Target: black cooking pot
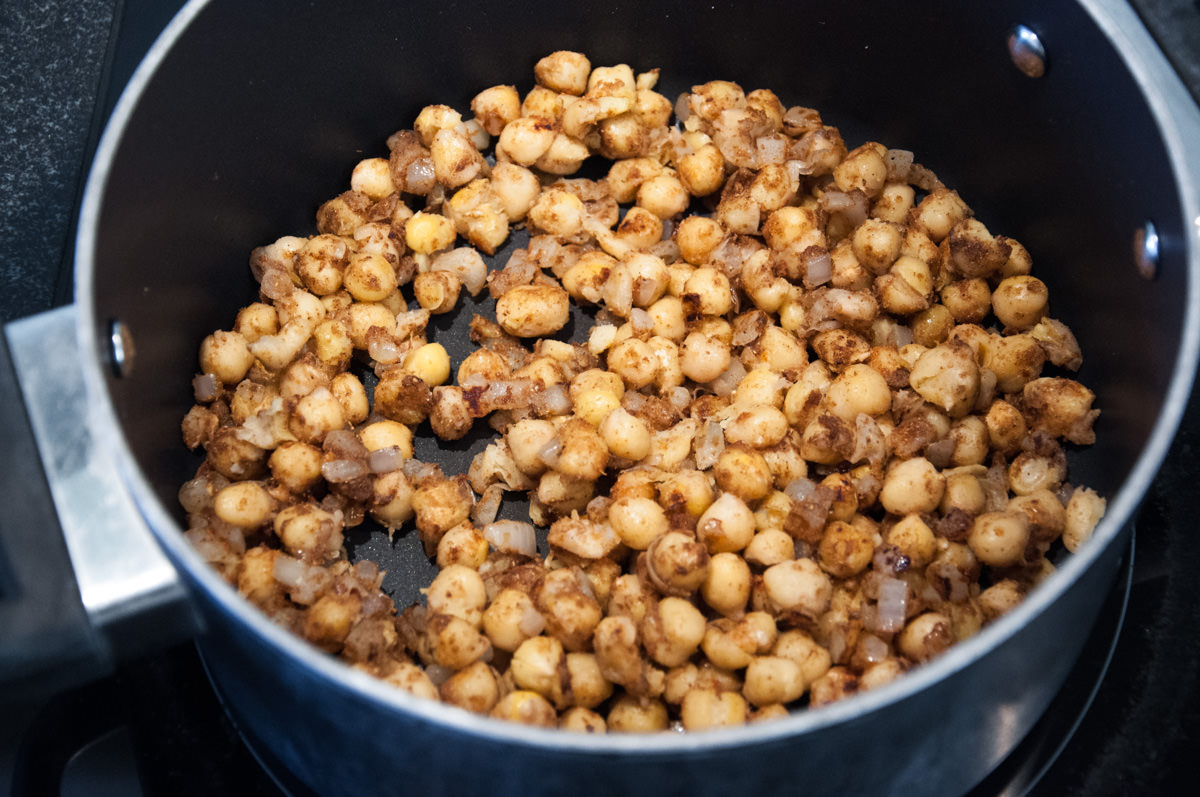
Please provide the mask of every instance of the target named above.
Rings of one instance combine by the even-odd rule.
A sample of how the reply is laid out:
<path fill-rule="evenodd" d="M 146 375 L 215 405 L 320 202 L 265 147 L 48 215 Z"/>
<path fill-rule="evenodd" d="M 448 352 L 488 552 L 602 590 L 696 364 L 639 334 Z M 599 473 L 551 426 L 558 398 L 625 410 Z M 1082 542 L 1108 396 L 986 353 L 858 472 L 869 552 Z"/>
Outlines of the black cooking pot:
<path fill-rule="evenodd" d="M 1190 389 L 1197 354 L 1200 281 L 1200 117 L 1128 6 L 1110 2 L 973 4 L 917 3 L 643 3 L 399 4 L 193 2 L 164 33 L 128 87 L 100 146 L 81 212 L 75 305 L 11 325 L 6 332 L 35 437 L 6 425 L 6 448 L 28 462 L 39 452 L 48 477 L 26 469 L 4 475 L 23 495 L 5 532 L 10 561 L 5 590 L 23 601 L 23 613 L 9 621 L 1 670 L 12 689 L 50 678 L 59 684 L 92 675 L 119 657 L 193 633 L 229 713 L 266 754 L 319 793 L 660 792 L 958 793 L 972 786 L 1011 750 L 1043 711 L 1078 655 L 1127 541 L 1126 528 L 1170 443 Z M 989 227 L 1024 242 L 1053 298 L 1055 316 L 1069 322 L 1086 352 L 1079 378 L 1097 392 L 1097 444 L 1071 454 L 1071 478 L 1108 496 L 1108 512 L 1091 542 L 1011 614 L 895 683 L 816 711 L 749 727 L 691 735 L 584 737 L 501 723 L 414 698 L 333 661 L 272 624 L 219 580 L 183 540 L 176 492 L 197 465 L 179 442 L 198 342 L 257 294 L 246 264 L 248 250 L 282 235 L 311 233 L 316 202 L 341 192 L 357 159 L 386 152 L 384 139 L 433 101 L 465 109 L 476 90 L 501 82 L 528 88 L 535 59 L 557 48 L 585 51 L 594 63 L 660 67 L 666 96 L 718 77 L 778 91 L 785 104 L 816 106 L 852 146 L 868 139 L 909 150 L 963 195 Z M 382 559 L 399 604 L 433 573 L 411 538 L 387 547 L 381 535 L 358 548 Z M 444 446 L 439 455 L 452 468 L 470 454 Z M 42 530 L 56 513 L 65 542 Z"/>

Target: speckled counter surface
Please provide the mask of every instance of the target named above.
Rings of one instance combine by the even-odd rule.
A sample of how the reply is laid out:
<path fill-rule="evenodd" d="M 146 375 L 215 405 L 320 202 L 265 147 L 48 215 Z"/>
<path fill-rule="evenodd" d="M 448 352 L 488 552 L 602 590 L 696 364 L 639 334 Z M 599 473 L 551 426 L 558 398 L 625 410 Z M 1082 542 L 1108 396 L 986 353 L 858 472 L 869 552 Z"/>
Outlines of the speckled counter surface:
<path fill-rule="evenodd" d="M 114 57 L 111 46 L 118 23 L 126 35 L 131 26 L 144 26 L 147 45 L 178 2 L 156 3 L 145 0 L 62 0 L 58 2 L 0 1 L 0 323 L 22 317 L 70 300 L 72 231 L 83 178 L 107 108 L 115 101 L 109 85 L 122 83 L 135 64 Z M 1179 773 L 1190 773 L 1200 733 L 1200 635 L 1190 632 L 1200 607 L 1200 550 L 1191 527 L 1200 508 L 1195 485 L 1200 472 L 1200 398 L 1194 394 L 1183 428 L 1145 504 L 1146 533 L 1139 527 L 1137 579 L 1130 594 L 1130 616 L 1098 698 L 1036 794 L 1169 794 Z M 1195 0 L 1134 0 L 1134 4 L 1194 95 L 1200 98 L 1200 4 Z M 98 694 L 124 698 L 123 713 L 167 714 L 173 705 L 183 713 L 211 710 L 211 705 L 191 694 L 133 695 L 130 674 L 119 674 L 76 700 L 95 700 Z M 141 664 L 135 675 L 157 689 L 179 677 L 174 658 L 189 655 L 175 650 L 158 661 Z M 0 717 L 0 777 L 12 740 L 20 735 L 13 716 Z M 203 769 L 229 768 L 233 753 L 217 749 Z M 192 740 L 208 726 L 178 730 L 167 738 Z M 142 772 L 143 794 L 159 792 Z M 202 681 L 194 662 L 186 659 L 183 668 Z M 142 764 L 155 751 L 137 751 Z"/>
<path fill-rule="evenodd" d="M 102 82 L 113 21 L 122 4 L 116 0 L 65 0 L 61 2 L 20 2 L 0 3 L 0 291 L 3 295 L 2 318 L 5 322 L 46 308 L 69 287 L 57 284 L 65 256 L 82 174 L 88 161 L 95 105 Z"/>

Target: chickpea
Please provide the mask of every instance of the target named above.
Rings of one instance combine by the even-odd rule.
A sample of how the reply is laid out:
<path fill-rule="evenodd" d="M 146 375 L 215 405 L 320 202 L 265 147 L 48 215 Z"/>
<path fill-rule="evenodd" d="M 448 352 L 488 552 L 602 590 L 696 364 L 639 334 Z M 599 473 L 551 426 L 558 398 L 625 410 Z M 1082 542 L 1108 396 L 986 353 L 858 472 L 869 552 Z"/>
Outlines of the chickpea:
<path fill-rule="evenodd" d="M 1022 512 L 1007 511 L 989 512 L 978 515 L 972 524 L 967 541 L 973 553 L 984 563 L 994 567 L 1004 567 L 1016 564 L 1022 560 L 1030 537 L 1028 520 Z"/>
<path fill-rule="evenodd" d="M 591 64 L 587 57 L 581 53 L 570 51 L 557 51 L 537 61 L 534 71 L 538 84 L 557 92 L 574 95 L 582 95 L 587 90 Z"/>
<path fill-rule="evenodd" d="M 537 693 L 530 690 L 517 689 L 504 695 L 492 709 L 489 715 L 494 718 L 506 720 L 528 725 L 544 727 L 555 727 L 559 719 L 553 704 Z"/>
<path fill-rule="evenodd" d="M 1079 488 L 1073 492 L 1066 507 L 1066 517 L 1062 536 L 1064 544 L 1070 552 L 1075 552 L 1090 538 L 1095 527 L 1104 514 L 1106 507 L 1106 500 L 1089 488 Z"/>
<path fill-rule="evenodd" d="M 213 374 L 223 385 L 235 385 L 243 379 L 255 361 L 255 357 L 251 352 L 245 337 L 238 332 L 217 331 L 205 338 L 201 345 L 200 354 L 200 364 L 203 372 Z"/>
<path fill-rule="evenodd" d="M 888 512 L 899 515 L 914 513 L 931 512 L 940 504 L 945 488 L 945 478 L 925 457 L 917 457 L 894 464 L 887 472 L 879 498 L 880 502 Z"/>
<path fill-rule="evenodd" d="M 313 504 L 293 504 L 276 514 L 273 523 L 274 531 L 286 551 L 305 561 L 321 563 L 326 563 L 340 556 L 340 551 L 343 541 L 342 524 L 334 515 Z"/>
<path fill-rule="evenodd" d="M 461 670 L 487 656 L 491 649 L 487 638 L 480 634 L 475 625 L 459 617 L 442 614 L 435 614 L 428 620 L 427 631 L 434 658 L 437 664 L 452 670 Z"/>
<path fill-rule="evenodd" d="M 1038 323 L 1046 314 L 1048 302 L 1048 291 L 1045 284 L 1034 276 L 1022 275 L 1008 277 L 1001 281 L 992 294 L 993 311 L 1000 322 L 1011 329 L 1028 330 Z"/>
<path fill-rule="evenodd" d="M 456 232 L 453 222 L 441 215 L 424 211 L 418 211 L 405 224 L 405 242 L 409 249 L 417 253 L 431 254 L 451 246 L 455 240 Z"/>
<path fill-rule="evenodd" d="M 876 370 L 864 363 L 856 363 L 849 366 L 832 381 L 826 395 L 826 405 L 830 412 L 848 422 L 852 422 L 861 412 L 874 417 L 891 410 L 891 392 L 884 377 Z"/>
<path fill-rule="evenodd" d="M 928 611 L 912 619 L 905 627 L 899 636 L 897 645 L 901 653 L 911 659 L 918 661 L 927 661 L 944 652 L 954 640 L 951 628 L 951 621 L 946 615 L 936 612 Z"/>
<path fill-rule="evenodd" d="M 526 640 L 539 634 L 545 627 L 545 621 L 534 605 L 532 598 L 526 592 L 511 588 L 507 588 L 500 591 L 492 600 L 482 614 L 482 628 L 493 646 L 498 649 L 511 652 L 517 650 Z"/>
<path fill-rule="evenodd" d="M 332 379 L 329 385 L 329 389 L 342 407 L 343 416 L 348 424 L 355 425 L 361 423 L 368 417 L 370 409 L 369 402 L 365 389 L 358 377 L 351 373 L 345 372 L 339 374 Z"/>
<path fill-rule="evenodd" d="M 706 730 L 714 728 L 743 725 L 748 719 L 748 708 L 745 698 L 735 692 L 720 692 L 714 689 L 693 689 L 684 696 L 681 706 L 681 720 L 686 730 L 690 732 Z"/>
<path fill-rule="evenodd" d="M 501 691 L 499 682 L 492 668 L 482 661 L 476 661 L 450 676 L 439 688 L 439 696 L 442 701 L 479 714 L 487 714 L 499 702 Z"/>
<path fill-rule="evenodd" d="M 835 577 L 846 578 L 862 573 L 870 563 L 875 549 L 874 535 L 858 527 L 842 521 L 834 521 L 827 526 L 819 545 L 819 561 L 822 568 Z"/>
<path fill-rule="evenodd" d="M 510 666 L 510 672 L 516 685 L 520 688 L 536 692 L 553 704 L 560 706 L 564 704 L 564 685 L 561 672 L 566 666 L 565 652 L 560 642 L 553 637 L 537 636 L 525 640 L 514 652 Z"/>
<path fill-rule="evenodd" d="M 450 374 L 450 363 L 449 356 L 445 348 L 440 343 L 428 343 L 411 351 L 405 356 L 402 367 L 403 371 L 419 378 L 431 387 L 440 385 L 446 382 Z"/>
<path fill-rule="evenodd" d="M 475 628 L 481 627 L 487 596 L 483 580 L 479 573 L 473 569 L 462 565 L 454 564 L 441 570 L 430 585 L 426 593 L 429 611 L 434 614 L 442 614 L 460 618 Z"/>
<path fill-rule="evenodd" d="M 783 562 L 769 567 L 763 572 L 763 582 L 767 598 L 782 612 L 796 612 L 809 617 L 817 617 L 827 609 L 832 598 L 832 583 L 828 577 L 812 559 L 802 558 Z"/>
<path fill-rule="evenodd" d="M 743 611 L 749 599 L 751 590 L 751 572 L 745 560 L 733 552 L 721 552 L 713 555 L 710 561 L 709 571 L 700 589 L 701 595 L 708 606 L 726 616 L 738 615 Z"/>
<path fill-rule="evenodd" d="M 699 332 L 692 332 L 684 339 L 681 349 L 681 365 L 685 376 L 699 383 L 709 383 L 725 372 L 731 362 L 731 353 L 728 345 L 721 341 L 704 335 Z"/>
<path fill-rule="evenodd" d="M 743 552 L 746 561 L 760 567 L 768 567 L 785 562 L 795 557 L 794 539 L 780 528 L 771 528 L 758 531 Z"/>
<path fill-rule="evenodd" d="M 306 492 L 318 483 L 321 478 L 322 453 L 319 448 L 304 442 L 290 441 L 282 444 L 271 453 L 268 463 L 273 478 L 292 493 L 299 494 Z"/>
<path fill-rule="evenodd" d="M 618 406 L 608 413 L 600 423 L 598 431 L 605 445 L 613 455 L 632 461 L 637 461 L 645 458 L 651 451 L 651 437 L 649 428 L 644 421 Z"/>
<path fill-rule="evenodd" d="M 806 691 L 807 687 L 799 664 L 788 658 L 776 656 L 757 656 L 749 663 L 746 672 L 743 694 L 748 702 L 757 706 L 792 702 L 797 699 Z"/>
<path fill-rule="evenodd" d="M 669 716 L 665 704 L 658 699 L 645 700 L 626 694 L 617 698 L 610 709 L 607 718 L 607 725 L 610 732 L 627 732 L 640 733 L 666 730 L 669 724 Z"/>
<path fill-rule="evenodd" d="M 757 501 L 770 493 L 773 487 L 773 478 L 770 468 L 762 454 L 752 449 L 742 446 L 728 446 L 719 455 L 713 470 L 717 483 L 721 489 L 746 501 Z"/>
<path fill-rule="evenodd" d="M 497 85 L 484 90 L 472 99 L 470 106 L 476 120 L 480 122 L 490 136 L 498 136 L 506 125 L 520 117 L 520 97 L 514 86 L 508 85 Z"/>
<path fill-rule="evenodd" d="M 477 570 L 487 559 L 489 545 L 482 532 L 469 524 L 464 523 L 447 531 L 438 542 L 436 559 L 439 567 L 443 569 L 453 564 L 458 564 Z"/>
<path fill-rule="evenodd" d="M 567 292 L 555 286 L 545 285 L 527 285 L 514 288 L 501 296 L 496 305 L 497 319 L 508 333 L 521 337 L 534 337 L 552 334 L 562 328 L 569 318 L 569 300 Z"/>
<path fill-rule="evenodd" d="M 657 611 L 649 613 L 643 620 L 641 629 L 645 648 L 651 659 L 657 663 L 667 667 L 681 666 L 698 650 L 705 634 L 706 622 L 704 616 L 690 601 L 677 597 L 667 596 L 658 601 Z"/>
<path fill-rule="evenodd" d="M 260 483 L 252 481 L 235 482 L 221 490 L 214 497 L 213 509 L 216 516 L 227 523 L 247 529 L 256 528 L 263 525 L 270 519 L 273 508 L 271 497 Z"/>
<path fill-rule="evenodd" d="M 690 594 L 698 590 L 707 577 L 710 563 L 710 557 L 704 545 L 681 532 L 669 531 L 654 538 L 646 551 L 648 570 L 653 581 L 668 590 L 682 594 Z"/>
<path fill-rule="evenodd" d="M 648 179 L 638 188 L 636 198 L 637 205 L 649 211 L 661 219 L 669 219 L 680 215 L 688 209 L 691 200 L 690 191 L 681 178 L 671 174 L 663 173 Z"/>
<path fill-rule="evenodd" d="M 697 526 L 697 535 L 699 540 L 704 543 L 710 554 L 735 553 L 745 548 L 753 538 L 755 530 L 753 513 L 742 499 L 732 492 L 725 492 L 710 505 L 700 516 Z"/>

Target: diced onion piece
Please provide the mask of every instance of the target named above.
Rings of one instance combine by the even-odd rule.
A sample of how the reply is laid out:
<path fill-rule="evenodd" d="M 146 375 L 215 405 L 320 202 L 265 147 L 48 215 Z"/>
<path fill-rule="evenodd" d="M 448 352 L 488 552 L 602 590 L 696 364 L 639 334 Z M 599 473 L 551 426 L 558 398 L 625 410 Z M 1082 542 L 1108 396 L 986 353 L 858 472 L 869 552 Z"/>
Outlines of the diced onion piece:
<path fill-rule="evenodd" d="M 384 473 L 402 469 L 405 459 L 398 445 L 372 450 L 368 456 L 368 465 L 371 473 Z"/>
<path fill-rule="evenodd" d="M 432 262 L 430 267 L 431 271 L 444 271 L 454 274 L 472 296 L 478 295 L 485 286 L 487 275 L 487 266 L 479 252 L 471 247 L 458 247 L 437 256 Z"/>
<path fill-rule="evenodd" d="M 331 483 L 345 483 L 361 477 L 367 475 L 369 471 L 367 464 L 359 460 L 332 460 L 322 464 L 321 469 L 322 476 Z"/>
<path fill-rule="evenodd" d="M 482 530 L 484 537 L 494 549 L 501 552 L 516 553 L 532 557 L 537 554 L 535 530 L 533 524 L 511 520 L 499 520 L 485 525 Z"/>
<path fill-rule="evenodd" d="M 196 376 L 193 380 L 193 392 L 195 400 L 200 403 L 207 403 L 216 399 L 219 394 L 219 383 L 215 375 L 211 373 L 204 373 Z"/>
<path fill-rule="evenodd" d="M 881 581 L 879 588 L 877 619 L 878 631 L 893 633 L 903 629 L 905 622 L 907 607 L 907 596 L 908 588 L 905 581 L 894 578 L 886 578 Z"/>

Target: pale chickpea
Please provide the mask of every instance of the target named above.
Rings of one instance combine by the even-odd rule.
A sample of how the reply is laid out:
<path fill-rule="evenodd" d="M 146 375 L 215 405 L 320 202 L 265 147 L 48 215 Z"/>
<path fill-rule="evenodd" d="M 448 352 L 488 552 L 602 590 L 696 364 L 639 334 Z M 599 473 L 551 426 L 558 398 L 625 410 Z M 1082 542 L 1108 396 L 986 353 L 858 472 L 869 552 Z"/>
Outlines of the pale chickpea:
<path fill-rule="evenodd" d="M 289 441 L 282 444 L 273 451 L 268 461 L 272 475 L 283 487 L 296 494 L 305 492 L 317 484 L 321 477 L 322 451 L 317 447 L 300 441 Z"/>
<path fill-rule="evenodd" d="M 687 328 L 683 303 L 678 296 L 664 296 L 653 303 L 646 309 L 653 323 L 653 331 L 655 336 L 659 336 L 677 343 L 682 341 L 687 333 Z"/>
<path fill-rule="evenodd" d="M 992 306 L 997 319 L 1008 328 L 1019 330 L 1028 330 L 1038 323 L 1047 313 L 1048 305 L 1048 291 L 1045 283 L 1033 276 L 1023 275 L 1008 277 L 1001 281 L 992 294 Z"/>
<path fill-rule="evenodd" d="M 717 221 L 704 216 L 687 216 L 677 226 L 675 232 L 675 240 L 685 261 L 695 266 L 701 266 L 706 263 L 711 252 L 724 239 L 724 232 Z"/>
<path fill-rule="evenodd" d="M 545 626 L 545 620 L 538 612 L 529 594 L 519 589 L 504 588 L 490 601 L 481 618 L 482 628 L 495 648 L 511 652 L 516 650 L 526 640 L 541 633 Z"/>
<path fill-rule="evenodd" d="M 539 84 L 554 91 L 574 95 L 582 95 L 587 90 L 591 64 L 584 54 L 572 51 L 557 51 L 538 60 L 533 70 Z"/>
<path fill-rule="evenodd" d="M 457 234 L 453 222 L 444 216 L 426 211 L 418 211 L 405 223 L 405 242 L 409 249 L 419 254 L 431 254 L 451 246 L 454 242 Z"/>
<path fill-rule="evenodd" d="M 665 511 L 656 501 L 645 497 L 630 496 L 619 498 L 610 505 L 608 513 L 608 521 L 614 531 L 625 545 L 635 550 L 646 550 L 654 539 L 669 530 L 669 523 Z"/>
<path fill-rule="evenodd" d="M 713 468 L 713 472 L 717 483 L 725 492 L 734 494 L 745 501 L 754 502 L 767 496 L 773 488 L 774 478 L 770 467 L 762 453 L 751 448 L 741 445 L 732 445 L 726 447 L 719 455 Z"/>
<path fill-rule="evenodd" d="M 439 567 L 443 568 L 456 564 L 476 569 L 486 561 L 489 549 L 489 544 L 481 531 L 470 524 L 464 523 L 447 531 L 438 542 L 436 560 Z"/>
<path fill-rule="evenodd" d="M 940 506 L 941 512 L 946 513 L 955 508 L 972 515 L 978 514 L 985 507 L 986 497 L 979 479 L 967 467 L 961 470 L 947 471 L 946 476 L 946 486 Z"/>
<path fill-rule="evenodd" d="M 636 199 L 637 205 L 649 211 L 660 218 L 667 219 L 679 216 L 688 209 L 691 198 L 689 191 L 680 177 L 663 173 L 643 182 L 637 191 Z"/>
<path fill-rule="evenodd" d="M 681 666 L 698 650 L 705 635 L 706 621 L 702 612 L 688 600 L 679 597 L 667 596 L 658 601 L 657 612 L 643 620 L 642 627 L 643 643 L 650 658 L 655 662 L 665 667 Z M 657 616 L 658 623 L 651 624 L 648 619 Z"/>
<path fill-rule="evenodd" d="M 658 216 L 643 207 L 636 206 L 629 209 L 617 227 L 617 235 L 635 249 L 647 249 L 662 240 L 663 232 L 663 222 Z"/>
<path fill-rule="evenodd" d="M 690 195 L 698 197 L 708 196 L 719 190 L 725 182 L 725 160 L 719 148 L 711 143 L 707 143 L 679 159 L 676 165 L 678 170 L 678 180 Z"/>
<path fill-rule="evenodd" d="M 450 363 L 449 356 L 444 346 L 439 343 L 428 343 L 410 351 L 405 357 L 402 366 L 404 372 L 418 377 L 428 385 L 432 387 L 440 385 L 446 382 L 450 375 Z"/>
<path fill-rule="evenodd" d="M 805 681 L 799 664 L 788 658 L 768 655 L 755 657 L 747 666 L 743 693 L 749 703 L 758 706 L 792 702 L 800 697 L 806 690 L 808 685 Z"/>
<path fill-rule="evenodd" d="M 915 661 L 927 661 L 939 655 L 947 649 L 954 640 L 951 618 L 938 612 L 930 611 L 921 614 L 911 620 L 899 635 L 897 645 L 901 653 Z"/>
<path fill-rule="evenodd" d="M 847 192 L 856 189 L 863 191 L 870 199 L 880 195 L 886 182 L 887 174 L 887 167 L 884 157 L 887 149 L 876 142 L 870 142 L 851 151 L 833 170 L 834 181 L 839 189 Z"/>
<path fill-rule="evenodd" d="M 273 502 L 269 494 L 260 483 L 253 481 L 234 482 L 220 491 L 214 496 L 213 509 L 216 516 L 225 522 L 247 529 L 257 528 L 263 525 L 270 519 L 273 508 Z"/>
<path fill-rule="evenodd" d="M 962 417 L 972 409 L 978 397 L 980 388 L 980 371 L 970 347 L 960 343 L 946 343 L 927 350 L 919 356 L 911 371 L 910 386 L 927 401 L 945 411 L 953 417 Z"/>
<path fill-rule="evenodd" d="M 637 390 L 650 384 L 655 380 L 658 370 L 658 360 L 652 348 L 644 341 L 634 338 L 628 338 L 617 343 L 609 349 L 607 360 L 609 370 L 620 377 L 629 388 Z"/>
<path fill-rule="evenodd" d="M 489 713 L 491 717 L 533 726 L 552 728 L 557 725 L 558 717 L 555 706 L 535 691 L 518 689 L 503 696 Z"/>
<path fill-rule="evenodd" d="M 923 569 L 934 559 L 936 538 L 933 532 L 919 514 L 909 514 L 900 519 L 887 533 L 887 542 L 900 550 L 909 560 L 911 569 Z"/>
<path fill-rule="evenodd" d="M 816 617 L 828 609 L 832 597 L 833 587 L 829 577 L 812 559 L 802 558 L 783 562 L 767 568 L 762 575 L 766 597 L 782 612 L 796 612 L 809 617 Z"/>
<path fill-rule="evenodd" d="M 700 267 L 691 272 L 685 283 L 684 292 L 694 296 L 699 312 L 708 315 L 723 315 L 729 312 L 732 305 L 732 296 L 730 283 L 725 274 L 712 267 Z"/>
<path fill-rule="evenodd" d="M 483 90 L 472 99 L 470 106 L 475 117 L 490 136 L 498 136 L 506 125 L 520 117 L 520 97 L 515 87 L 510 85 L 498 85 Z"/>
<path fill-rule="evenodd" d="M 791 536 L 779 528 L 771 528 L 758 531 L 742 553 L 747 562 L 760 567 L 768 567 L 785 562 L 795 557 L 795 543 Z"/>
<path fill-rule="evenodd" d="M 430 585 L 426 593 L 428 609 L 431 613 L 449 615 L 463 619 L 476 628 L 481 627 L 483 614 L 487 601 L 487 592 L 482 578 L 476 570 L 462 565 L 454 564 L 441 570 Z"/>
<path fill-rule="evenodd" d="M 699 383 L 707 383 L 721 375 L 729 366 L 731 359 L 730 347 L 722 341 L 705 335 L 699 331 L 688 333 L 681 347 L 681 365 L 685 376 Z"/>
<path fill-rule="evenodd" d="M 644 458 L 650 453 L 651 447 L 650 429 L 644 421 L 618 406 L 608 413 L 600 423 L 598 430 L 606 446 L 613 455 L 632 461 L 637 461 Z"/>
<path fill-rule="evenodd" d="M 701 731 L 715 728 L 743 725 L 748 720 L 748 708 L 745 698 L 735 692 L 721 692 L 714 689 L 692 689 L 685 694 L 680 709 L 680 717 L 684 727 L 689 732 Z"/>
<path fill-rule="evenodd" d="M 899 515 L 927 512 L 932 512 L 940 504 L 945 488 L 945 477 L 923 456 L 895 463 L 887 472 L 879 497 L 880 502 L 887 511 Z"/>
<path fill-rule="evenodd" d="M 492 194 L 499 203 L 510 222 L 518 222 L 525 218 L 540 192 L 540 185 L 536 176 L 532 171 L 517 163 L 501 162 L 493 167 L 490 179 Z"/>
<path fill-rule="evenodd" d="M 342 524 L 336 516 L 313 504 L 294 504 L 283 509 L 275 515 L 273 522 L 274 532 L 287 552 L 303 560 L 318 563 L 326 563 L 340 557 L 340 552 L 343 541 Z"/>
<path fill-rule="evenodd" d="M 347 423 L 356 425 L 366 420 L 370 410 L 368 397 L 364 386 L 357 376 L 348 372 L 337 374 L 330 382 L 329 389 L 342 407 L 344 417 Z"/>
<path fill-rule="evenodd" d="M 1005 510 L 980 514 L 975 518 L 968 535 L 967 542 L 975 556 L 982 562 L 994 567 L 1006 567 L 1022 562 L 1030 536 L 1028 520 L 1023 513 Z"/>
<path fill-rule="evenodd" d="M 744 609 L 750 597 L 752 578 L 750 568 L 742 557 L 732 552 L 722 552 L 711 556 L 709 572 L 699 591 L 706 604 L 714 610 L 727 616 L 738 616 Z"/>
<path fill-rule="evenodd" d="M 681 507 L 693 517 L 699 517 L 712 503 L 715 497 L 711 478 L 709 474 L 699 470 L 686 469 L 668 474 L 663 478 L 658 487 L 658 498 L 663 506 Z"/>
<path fill-rule="evenodd" d="M 279 318 L 273 306 L 259 302 L 253 302 L 239 311 L 234 326 L 234 331 L 240 333 L 248 343 L 252 342 L 263 336 L 276 334 L 279 329 Z"/>
<path fill-rule="evenodd" d="M 891 392 L 884 377 L 875 369 L 864 363 L 856 363 L 849 366 L 832 381 L 826 394 L 826 406 L 831 413 L 852 424 L 859 414 L 864 413 L 874 417 L 890 410 L 892 399 Z"/>
<path fill-rule="evenodd" d="M 200 364 L 202 372 L 212 374 L 223 384 L 233 386 L 242 380 L 255 361 L 255 357 L 251 352 L 246 339 L 241 333 L 219 330 L 205 338 L 200 347 Z"/>
<path fill-rule="evenodd" d="M 611 707 L 606 718 L 607 726 L 610 732 L 631 733 L 645 733 L 665 730 L 669 724 L 669 717 L 666 705 L 659 699 L 643 699 L 625 693 L 617 698 Z"/>
<path fill-rule="evenodd" d="M 558 331 L 568 322 L 570 309 L 568 294 L 563 289 L 552 285 L 536 284 L 519 286 L 511 289 L 497 300 L 496 309 L 497 320 L 506 331 L 519 337 L 536 337 L 548 335 Z"/>
<path fill-rule="evenodd" d="M 772 655 L 790 659 L 798 664 L 806 684 L 810 684 L 822 676 L 830 669 L 832 662 L 828 649 L 819 644 L 806 632 L 795 628 L 780 633 L 771 649 Z"/>
<path fill-rule="evenodd" d="M 832 521 L 826 528 L 818 546 L 818 557 L 820 565 L 825 571 L 838 578 L 848 578 L 863 572 L 871 562 L 875 547 L 874 534 L 857 526 L 841 521 Z"/>
<path fill-rule="evenodd" d="M 583 228 L 584 208 L 582 200 L 575 194 L 561 187 L 555 186 L 543 191 L 530 209 L 528 215 L 529 222 L 550 235 L 569 236 L 577 233 Z"/>
<path fill-rule="evenodd" d="M 754 515 L 744 501 L 733 492 L 725 492 L 710 505 L 701 515 L 697 523 L 697 535 L 699 540 L 704 543 L 711 554 L 715 554 L 740 551 L 746 547 L 754 536 L 755 528 Z"/>
<path fill-rule="evenodd" d="M 1106 511 L 1106 500 L 1090 488 L 1078 488 L 1072 492 L 1066 507 L 1066 514 L 1062 536 L 1063 542 L 1068 551 L 1075 552 L 1089 540 L 1096 526 Z"/>

